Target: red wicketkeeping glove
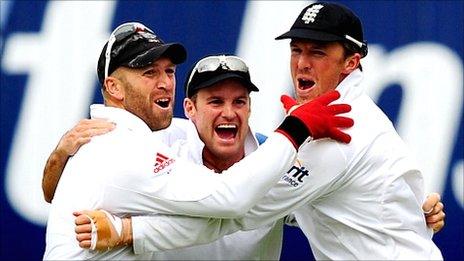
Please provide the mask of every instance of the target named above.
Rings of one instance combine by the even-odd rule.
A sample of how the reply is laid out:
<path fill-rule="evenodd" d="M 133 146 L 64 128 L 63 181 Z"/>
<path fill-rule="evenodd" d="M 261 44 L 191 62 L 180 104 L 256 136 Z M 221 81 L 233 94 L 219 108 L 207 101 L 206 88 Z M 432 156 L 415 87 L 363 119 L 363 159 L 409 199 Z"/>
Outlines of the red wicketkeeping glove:
<path fill-rule="evenodd" d="M 329 138 L 346 143 L 351 142 L 351 137 L 347 134 L 341 131 L 340 128 L 347 128 L 353 126 L 354 122 L 351 118 L 336 115 L 351 111 L 351 106 L 347 104 L 338 104 L 328 105 L 332 102 L 338 99 L 340 95 L 338 91 L 331 91 L 309 102 L 300 105 L 291 97 L 284 95 L 280 98 L 285 109 L 289 114 L 281 125 L 275 130 L 283 134 L 292 141 L 297 149 L 305 141 L 308 136 L 312 136 L 314 139 Z"/>

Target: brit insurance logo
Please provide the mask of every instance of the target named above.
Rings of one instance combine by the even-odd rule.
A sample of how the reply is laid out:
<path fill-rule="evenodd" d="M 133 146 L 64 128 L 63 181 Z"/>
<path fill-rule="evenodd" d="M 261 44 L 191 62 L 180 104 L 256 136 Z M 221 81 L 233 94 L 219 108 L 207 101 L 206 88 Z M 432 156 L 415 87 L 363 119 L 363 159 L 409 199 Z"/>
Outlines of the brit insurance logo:
<path fill-rule="evenodd" d="M 282 180 L 283 180 L 289 184 L 294 187 L 297 187 L 304 182 L 304 178 L 308 176 L 309 176 L 309 170 L 307 169 L 303 166 L 301 166 L 301 164 L 297 159 L 297 164 L 296 164 L 290 168 L 287 172 L 282 178 Z"/>
<path fill-rule="evenodd" d="M 155 174 L 159 172 L 168 166 L 175 162 L 175 160 L 164 155 L 160 153 L 157 153 L 156 155 L 154 167 L 154 172 Z"/>

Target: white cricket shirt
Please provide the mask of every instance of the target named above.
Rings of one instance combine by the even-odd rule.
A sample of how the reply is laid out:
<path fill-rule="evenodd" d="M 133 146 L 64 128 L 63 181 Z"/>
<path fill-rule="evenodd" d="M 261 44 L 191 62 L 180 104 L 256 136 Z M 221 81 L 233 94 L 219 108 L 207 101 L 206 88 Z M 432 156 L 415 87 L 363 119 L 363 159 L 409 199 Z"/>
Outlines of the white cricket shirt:
<path fill-rule="evenodd" d="M 153 258 L 157 260 L 279 260 L 281 252 L 283 231 L 283 222 L 282 219 L 275 222 L 271 222 L 254 230 L 244 231 L 238 231 L 232 234 L 227 235 L 213 242 L 201 245 L 166 251 L 159 251 L 153 254 Z M 186 135 L 185 140 L 177 140 L 172 146 L 178 150 L 179 155 L 199 164 L 203 164 L 202 155 L 204 144 L 199 137 L 195 126 L 191 121 L 185 120 L 177 119 L 167 131 L 171 137 L 176 136 L 181 137 Z M 152 229 L 156 228 L 158 220 L 156 216 L 136 216 L 132 218 L 133 240 L 134 253 L 142 253 L 157 250 L 152 248 L 153 242 L 159 240 L 158 238 L 153 238 Z M 259 144 L 250 129 L 245 140 L 245 155 L 247 156 L 258 148 Z M 179 232 L 185 227 L 195 226 L 195 222 L 188 224 L 191 219 L 186 218 L 184 223 L 179 225 L 176 232 L 171 235 L 163 235 L 170 240 L 185 240 L 183 236 L 178 236 Z M 186 134 L 177 132 L 180 131 L 186 131 Z M 172 130 L 175 126 L 178 130 Z"/>
<path fill-rule="evenodd" d="M 208 242 L 238 229 L 252 229 L 276 220 L 294 211 L 295 218 L 310 242 L 314 256 L 318 259 L 352 260 L 356 259 L 371 260 L 442 260 L 441 252 L 431 239 L 433 232 L 426 225 L 425 218 L 421 208 L 424 198 L 422 175 L 412 157 L 390 121 L 380 109 L 365 93 L 362 84 L 362 71 L 356 70 L 341 82 L 336 89 L 342 94 L 337 103 L 349 103 L 353 109 L 347 115 L 353 119 L 355 124 L 352 128 L 346 130 L 352 137 L 351 144 L 344 144 L 328 139 L 324 139 L 312 141 L 300 148 L 297 163 L 283 175 L 280 181 L 263 197 L 261 201 L 240 219 L 193 219 L 196 225 L 178 233 L 189 240 L 175 242 L 164 239 L 161 234 L 171 233 L 172 223 L 185 222 L 181 219 L 161 217 L 156 228 L 160 235 L 152 235 L 159 238 L 154 248 L 167 249 L 182 247 L 200 242 Z"/>
<path fill-rule="evenodd" d="M 76 154 L 69 159 L 58 185 L 51 207 L 47 227 L 45 259 L 78 259 L 99 258 L 146 259 L 152 256 L 136 256 L 130 248 L 122 248 L 104 252 L 89 251 L 80 248 L 75 240 L 73 211 L 91 209 L 104 209 L 121 216 L 130 213 L 157 213 L 223 217 L 236 217 L 246 212 L 280 178 L 281 172 L 291 166 L 296 156 L 296 152 L 292 144 L 282 135 L 278 133 L 273 134 L 264 145 L 246 159 L 235 165 L 221 175 L 216 175 L 204 166 L 194 164 L 186 159 L 178 158 L 168 145 L 164 143 L 167 139 L 156 133 L 154 135 L 141 119 L 122 109 L 92 105 L 91 110 L 91 118 L 105 118 L 117 123 L 116 129 L 106 134 L 95 137 L 89 143 L 82 146 Z M 273 159 L 269 164 L 250 167 L 253 163 L 266 159 Z"/>

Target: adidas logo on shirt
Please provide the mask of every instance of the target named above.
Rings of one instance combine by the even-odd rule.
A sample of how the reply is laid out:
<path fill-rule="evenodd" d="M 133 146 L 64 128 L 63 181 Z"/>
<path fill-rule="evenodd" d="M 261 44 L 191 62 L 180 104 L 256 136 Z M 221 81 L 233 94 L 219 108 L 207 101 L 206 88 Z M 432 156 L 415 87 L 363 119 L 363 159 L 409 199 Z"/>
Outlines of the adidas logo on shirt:
<path fill-rule="evenodd" d="M 175 160 L 164 155 L 160 153 L 157 153 L 155 158 L 154 171 L 155 174 L 162 170 L 171 164 L 174 163 Z"/>

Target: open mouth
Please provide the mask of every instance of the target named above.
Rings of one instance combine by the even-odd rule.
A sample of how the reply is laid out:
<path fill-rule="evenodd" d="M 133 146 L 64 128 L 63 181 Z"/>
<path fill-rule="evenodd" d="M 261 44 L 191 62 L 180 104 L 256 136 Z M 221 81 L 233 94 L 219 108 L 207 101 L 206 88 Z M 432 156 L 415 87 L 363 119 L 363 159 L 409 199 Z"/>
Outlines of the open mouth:
<path fill-rule="evenodd" d="M 169 107 L 170 103 L 170 99 L 168 98 L 162 98 L 155 100 L 155 104 L 164 109 Z"/>
<path fill-rule="evenodd" d="M 235 138 L 238 130 L 237 126 L 234 124 L 219 124 L 215 129 L 216 134 L 222 139 L 231 139 Z"/>
<path fill-rule="evenodd" d="M 304 90 L 306 90 L 312 88 L 315 84 L 315 82 L 311 80 L 301 79 L 302 78 L 298 79 L 298 85 L 299 89 Z"/>

